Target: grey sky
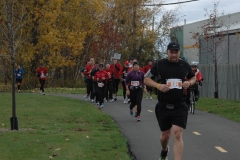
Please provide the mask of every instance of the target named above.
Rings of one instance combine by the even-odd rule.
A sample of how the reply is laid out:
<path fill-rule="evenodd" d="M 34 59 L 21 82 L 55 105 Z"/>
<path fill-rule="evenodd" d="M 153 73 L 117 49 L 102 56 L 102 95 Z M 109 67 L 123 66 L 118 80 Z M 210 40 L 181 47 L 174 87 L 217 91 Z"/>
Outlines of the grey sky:
<path fill-rule="evenodd" d="M 217 2 L 219 1 L 218 8 L 218 12 L 221 13 L 223 12 L 224 14 L 225 15 L 233 13 L 240 12 L 240 0 L 198 0 L 200 1 L 197 1 L 186 3 L 181 4 L 180 6 L 179 13 L 180 11 L 181 15 L 185 15 L 184 18 L 184 20 L 185 18 L 187 23 L 190 23 L 206 19 L 208 18 L 203 16 L 206 14 L 206 11 L 203 9 L 207 9 L 208 11 L 213 10 L 214 4 L 213 2 Z M 166 10 L 170 10 L 178 6 L 179 5 L 166 5 L 168 6 L 164 6 L 164 7 Z M 164 4 L 165 3 L 169 3 L 178 2 L 178 0 L 165 0 Z M 179 2 L 185 1 L 187 0 L 179 0 Z M 180 23 L 183 24 L 184 22 Z"/>

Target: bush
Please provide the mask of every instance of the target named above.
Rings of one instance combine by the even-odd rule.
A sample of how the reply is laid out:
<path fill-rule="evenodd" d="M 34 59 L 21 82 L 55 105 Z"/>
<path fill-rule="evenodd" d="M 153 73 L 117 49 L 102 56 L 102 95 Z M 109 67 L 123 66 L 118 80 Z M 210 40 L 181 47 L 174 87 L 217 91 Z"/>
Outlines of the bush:
<path fill-rule="evenodd" d="M 12 90 L 12 85 L 10 85 L 0 84 L 0 92 L 11 92 Z"/>

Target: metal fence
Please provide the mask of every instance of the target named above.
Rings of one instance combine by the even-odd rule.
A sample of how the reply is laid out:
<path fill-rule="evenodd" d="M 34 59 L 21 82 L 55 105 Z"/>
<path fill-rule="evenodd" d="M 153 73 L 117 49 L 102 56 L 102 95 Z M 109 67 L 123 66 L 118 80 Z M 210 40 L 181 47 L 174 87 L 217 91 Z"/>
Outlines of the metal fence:
<path fill-rule="evenodd" d="M 227 99 L 232 100 L 240 100 L 240 64 L 218 64 L 218 94 L 219 98 Z M 215 87 L 215 83 L 214 78 L 215 78 L 214 74 L 215 70 L 213 64 L 199 64 L 198 68 L 201 72 L 204 79 L 202 87 L 199 87 L 201 97 L 209 97 L 214 98 Z"/>

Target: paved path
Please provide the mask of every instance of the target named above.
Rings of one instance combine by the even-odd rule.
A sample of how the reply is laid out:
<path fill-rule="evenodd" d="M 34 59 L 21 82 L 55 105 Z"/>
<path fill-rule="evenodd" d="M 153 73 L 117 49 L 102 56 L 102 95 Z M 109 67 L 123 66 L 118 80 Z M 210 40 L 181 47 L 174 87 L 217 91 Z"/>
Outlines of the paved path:
<path fill-rule="evenodd" d="M 183 137 L 185 146 L 183 156 L 183 160 L 240 160 L 240 148 L 239 150 L 240 142 L 240 124 L 218 116 L 200 111 L 196 110 L 194 115 L 190 114 L 189 113 L 187 129 L 183 131 L 184 133 Z M 155 105 L 158 102 L 155 100 L 149 100 L 143 99 L 142 105 L 141 122 L 136 122 L 135 117 L 130 116 L 129 111 L 129 104 L 123 104 L 123 98 L 119 97 L 117 102 L 105 103 L 105 107 L 101 110 L 111 116 L 119 126 L 127 139 L 129 143 L 131 151 L 134 156 L 134 160 L 158 160 L 160 153 L 161 149 L 159 139 L 160 132 L 155 115 L 154 111 Z M 69 94 L 62 94 L 57 96 L 62 96 L 84 100 L 83 95 Z M 173 140 L 171 136 L 169 147 L 170 145 L 169 160 L 173 160 Z M 93 105 L 97 107 L 94 103 Z"/>

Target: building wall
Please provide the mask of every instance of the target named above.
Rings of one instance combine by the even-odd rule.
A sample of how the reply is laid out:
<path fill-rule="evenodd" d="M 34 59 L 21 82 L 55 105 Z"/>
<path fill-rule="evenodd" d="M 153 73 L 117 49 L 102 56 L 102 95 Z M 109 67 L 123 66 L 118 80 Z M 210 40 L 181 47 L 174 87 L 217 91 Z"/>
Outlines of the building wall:
<path fill-rule="evenodd" d="M 213 45 L 214 43 L 210 41 L 207 42 L 200 38 L 199 37 L 201 36 L 194 36 L 196 32 L 197 33 L 202 34 L 203 30 L 201 27 L 205 25 L 209 21 L 207 20 L 202 20 L 204 21 L 200 21 L 188 24 L 183 25 L 181 30 L 176 31 L 176 36 L 182 46 L 182 56 L 185 57 L 186 61 L 190 62 L 192 61 L 196 61 L 204 64 L 213 62 Z M 225 16 L 219 18 L 219 22 L 222 27 L 216 30 L 221 32 L 225 31 L 226 36 L 224 41 L 216 47 L 217 49 L 218 56 L 217 56 L 219 60 L 217 61 L 220 63 L 240 63 L 240 59 L 238 59 L 234 58 L 233 54 L 240 57 L 239 52 L 240 52 L 240 48 L 235 46 L 239 46 L 239 37 L 236 33 L 236 32 L 240 34 L 240 12 L 236 12 L 238 13 L 231 14 L 229 19 L 229 15 L 225 15 Z M 229 28 L 225 27 L 229 24 L 233 24 Z M 179 32 L 182 32 L 182 36 Z M 180 41 L 182 40 L 183 42 Z"/>

